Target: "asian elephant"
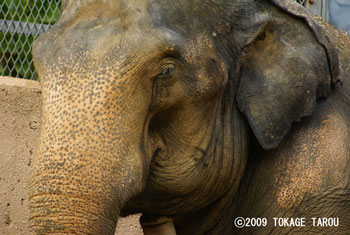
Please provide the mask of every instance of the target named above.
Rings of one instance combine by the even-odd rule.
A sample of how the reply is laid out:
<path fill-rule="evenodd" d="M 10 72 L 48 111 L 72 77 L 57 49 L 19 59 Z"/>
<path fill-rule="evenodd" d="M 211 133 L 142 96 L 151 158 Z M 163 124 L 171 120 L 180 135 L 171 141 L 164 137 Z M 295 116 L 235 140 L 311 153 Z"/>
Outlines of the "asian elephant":
<path fill-rule="evenodd" d="M 350 80 L 350 41 L 346 34 L 311 16 L 303 7 L 292 1 L 261 0 L 62 0 L 62 15 L 57 24 L 35 42 L 33 49 L 35 64 L 42 86 L 42 114 L 41 133 L 30 184 L 31 234 L 114 234 L 118 217 L 142 212 L 140 221 L 145 234 L 313 234 L 319 233 L 344 234 L 350 230 L 350 141 Z M 239 217 L 243 217 L 246 227 L 240 229 Z M 304 226 L 295 226 L 297 220 L 305 220 Z"/>

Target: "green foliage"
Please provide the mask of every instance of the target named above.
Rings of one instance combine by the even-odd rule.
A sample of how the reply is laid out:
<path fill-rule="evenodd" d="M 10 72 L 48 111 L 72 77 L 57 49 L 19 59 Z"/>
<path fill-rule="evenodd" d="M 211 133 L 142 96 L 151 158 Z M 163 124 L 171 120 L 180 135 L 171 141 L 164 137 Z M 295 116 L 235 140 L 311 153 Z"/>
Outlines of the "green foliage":
<path fill-rule="evenodd" d="M 27 78 L 37 80 L 38 78 L 32 62 L 31 47 L 32 43 L 39 35 L 28 35 L 10 32 L 0 32 L 0 75 Z M 58 19 L 60 15 L 60 0 L 0 0 L 0 20 L 9 20 L 34 23 L 39 24 L 48 24 L 53 25 Z"/>
<path fill-rule="evenodd" d="M 0 3 L 2 5 L 2 9 L 0 12 L 0 19 L 3 19 L 19 21 L 35 23 L 54 24 L 59 17 L 60 11 L 59 12 L 60 6 L 60 1 L 50 0 L 1 0 Z"/>

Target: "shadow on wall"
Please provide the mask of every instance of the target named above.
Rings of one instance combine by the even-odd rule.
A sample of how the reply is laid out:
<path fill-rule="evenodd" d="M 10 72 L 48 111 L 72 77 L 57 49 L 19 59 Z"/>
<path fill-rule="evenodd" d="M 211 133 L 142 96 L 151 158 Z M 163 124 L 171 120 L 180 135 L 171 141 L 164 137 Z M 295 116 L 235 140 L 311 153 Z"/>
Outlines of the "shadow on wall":
<path fill-rule="evenodd" d="M 29 198 L 28 191 L 29 177 L 31 169 L 40 127 L 40 98 L 41 94 L 39 82 L 5 77 L 0 77 L 0 234 L 11 234 L 16 235 L 29 234 L 28 230 L 29 226 L 28 220 L 29 216 Z M 140 226 L 138 222 L 139 215 L 119 219 L 116 235 L 137 235 L 142 234 Z"/>

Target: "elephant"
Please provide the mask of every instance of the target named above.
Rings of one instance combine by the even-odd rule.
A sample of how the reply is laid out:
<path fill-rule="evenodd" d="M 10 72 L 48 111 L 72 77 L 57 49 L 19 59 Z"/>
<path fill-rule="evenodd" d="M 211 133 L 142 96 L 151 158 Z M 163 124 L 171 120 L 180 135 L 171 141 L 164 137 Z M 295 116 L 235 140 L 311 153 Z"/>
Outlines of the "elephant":
<path fill-rule="evenodd" d="M 348 36 L 310 13 L 300 5 L 290 0 L 137 0 L 63 0 L 61 18 L 51 29 L 36 40 L 33 46 L 34 63 L 39 76 L 42 89 L 42 113 L 40 133 L 30 184 L 30 234 L 113 234 L 119 217 L 142 212 L 140 223 L 145 234 L 317 234 L 321 233 L 344 234 L 350 231 L 350 158 L 349 154 L 350 74 L 350 41 Z"/>

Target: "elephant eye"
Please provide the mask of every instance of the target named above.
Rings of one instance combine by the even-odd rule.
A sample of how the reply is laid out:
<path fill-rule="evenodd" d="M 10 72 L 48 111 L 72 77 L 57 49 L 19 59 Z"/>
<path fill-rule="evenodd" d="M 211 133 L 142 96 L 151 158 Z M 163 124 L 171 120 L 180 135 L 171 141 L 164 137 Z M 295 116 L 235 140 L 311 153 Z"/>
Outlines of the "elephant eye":
<path fill-rule="evenodd" d="M 164 78 L 168 78 L 172 76 L 174 73 L 176 68 L 175 64 L 169 64 L 171 63 L 167 64 L 166 64 L 161 67 L 161 72 L 159 76 L 160 77 Z"/>

